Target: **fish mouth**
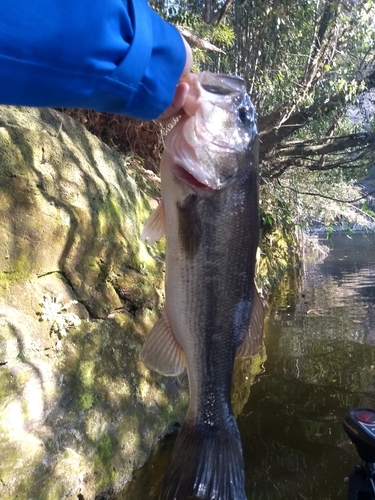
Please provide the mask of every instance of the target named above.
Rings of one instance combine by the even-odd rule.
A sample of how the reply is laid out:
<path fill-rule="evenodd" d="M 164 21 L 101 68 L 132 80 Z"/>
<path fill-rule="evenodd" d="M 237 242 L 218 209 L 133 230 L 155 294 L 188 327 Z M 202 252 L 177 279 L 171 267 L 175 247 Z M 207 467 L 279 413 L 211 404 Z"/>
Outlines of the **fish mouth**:
<path fill-rule="evenodd" d="M 186 169 L 182 166 L 178 164 L 173 164 L 172 171 L 175 177 L 186 184 L 187 184 L 195 190 L 211 191 L 219 188 L 219 186 L 211 186 L 208 180 L 206 181 L 207 183 L 202 182 L 199 180 Z"/>

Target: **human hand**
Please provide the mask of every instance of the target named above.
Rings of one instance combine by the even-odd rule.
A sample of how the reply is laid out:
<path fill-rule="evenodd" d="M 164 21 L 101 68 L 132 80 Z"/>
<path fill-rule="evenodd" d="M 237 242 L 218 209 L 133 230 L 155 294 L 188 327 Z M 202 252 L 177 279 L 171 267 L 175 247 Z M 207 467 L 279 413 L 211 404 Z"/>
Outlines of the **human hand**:
<path fill-rule="evenodd" d="M 171 118 L 179 115 L 183 112 L 182 109 L 186 99 L 189 89 L 189 84 L 185 81 L 180 81 L 189 74 L 191 69 L 193 60 L 191 48 L 184 38 L 182 37 L 185 46 L 186 52 L 186 60 L 184 69 L 181 75 L 180 80 L 177 85 L 176 89 L 172 103 L 158 118 L 158 120 L 167 120 Z"/>

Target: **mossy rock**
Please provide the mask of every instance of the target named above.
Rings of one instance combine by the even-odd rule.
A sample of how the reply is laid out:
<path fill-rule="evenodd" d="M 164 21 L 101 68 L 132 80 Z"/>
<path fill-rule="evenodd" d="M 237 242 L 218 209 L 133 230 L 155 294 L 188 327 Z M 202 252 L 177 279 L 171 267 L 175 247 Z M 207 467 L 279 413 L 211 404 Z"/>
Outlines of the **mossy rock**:
<path fill-rule="evenodd" d="M 101 494 L 107 497 L 121 489 L 134 470 L 143 464 L 155 442 L 171 423 L 182 418 L 187 404 L 187 380 L 162 378 L 150 372 L 138 360 L 138 353 L 145 337 L 157 317 L 163 302 L 163 248 L 149 249 L 138 237 L 154 202 L 147 194 L 147 175 L 142 181 L 142 190 L 135 180 L 140 178 L 140 169 L 104 145 L 70 117 L 53 110 L 0 107 L 0 457 L 0 497 L 5 500 L 24 498 L 39 500 L 92 499 Z M 71 329 L 68 319 L 72 312 L 82 323 Z M 151 190 L 155 193 L 155 178 Z"/>
<path fill-rule="evenodd" d="M 127 269 L 152 273 L 154 282 L 157 274 L 161 276 L 159 263 L 150 256 L 139 237 L 142 224 L 151 210 L 149 198 L 137 186 L 131 171 L 124 160 L 88 132 L 70 117 L 52 110 L 25 109 L 0 107 L 0 290 L 6 291 L 12 282 L 26 281 L 35 277 L 54 272 L 60 272 L 72 287 L 76 295 L 94 317 L 105 317 L 112 311 L 121 307 L 121 301 L 112 286 L 109 276 L 122 277 Z"/>

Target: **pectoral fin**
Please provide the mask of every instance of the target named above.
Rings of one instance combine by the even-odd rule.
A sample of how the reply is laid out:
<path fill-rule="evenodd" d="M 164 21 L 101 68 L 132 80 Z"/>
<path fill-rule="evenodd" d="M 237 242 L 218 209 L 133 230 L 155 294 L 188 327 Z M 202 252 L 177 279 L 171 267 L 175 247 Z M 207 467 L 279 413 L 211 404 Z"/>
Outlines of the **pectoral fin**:
<path fill-rule="evenodd" d="M 239 346 L 237 347 L 236 357 L 252 357 L 258 353 L 262 345 L 263 329 L 263 325 L 265 313 L 265 309 L 261 298 L 257 290 L 254 285 L 252 308 L 250 319 L 250 324 L 249 329 Z"/>
<path fill-rule="evenodd" d="M 152 328 L 146 340 L 140 353 L 140 360 L 144 363 L 151 369 L 163 375 L 174 376 L 181 374 L 185 368 L 185 357 L 183 351 L 177 343 L 165 314 L 163 310 L 162 315 Z"/>
<path fill-rule="evenodd" d="M 151 214 L 147 220 L 143 229 L 141 236 L 142 240 L 148 243 L 152 243 L 159 240 L 165 235 L 166 231 L 165 214 L 164 205 L 162 201 L 161 201 L 158 206 Z"/>

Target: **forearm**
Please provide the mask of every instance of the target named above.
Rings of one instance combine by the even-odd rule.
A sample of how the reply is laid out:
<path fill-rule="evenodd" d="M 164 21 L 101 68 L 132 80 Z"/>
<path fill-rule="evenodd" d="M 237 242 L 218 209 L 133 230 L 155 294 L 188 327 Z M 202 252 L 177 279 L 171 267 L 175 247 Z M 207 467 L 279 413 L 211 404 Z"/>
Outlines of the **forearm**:
<path fill-rule="evenodd" d="M 63 0 L 27 0 L 11 2 L 0 0 L 0 103 L 31 106 L 74 107 L 93 109 L 147 119 L 156 118 L 171 104 L 177 83 L 185 65 L 185 50 L 181 37 L 176 29 L 161 19 L 148 6 L 146 0 Z"/>

